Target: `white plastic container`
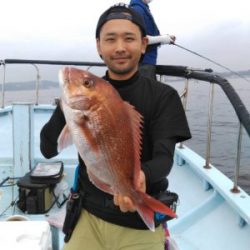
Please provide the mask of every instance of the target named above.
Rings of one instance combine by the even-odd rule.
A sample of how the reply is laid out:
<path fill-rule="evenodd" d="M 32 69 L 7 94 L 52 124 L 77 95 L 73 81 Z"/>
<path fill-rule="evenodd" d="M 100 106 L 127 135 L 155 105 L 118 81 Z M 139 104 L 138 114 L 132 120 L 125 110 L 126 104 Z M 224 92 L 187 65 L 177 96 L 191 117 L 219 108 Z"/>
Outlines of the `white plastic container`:
<path fill-rule="evenodd" d="M 0 249 L 3 250 L 52 250 L 52 236 L 50 228 L 49 223 L 45 221 L 4 221 L 0 223 Z"/>

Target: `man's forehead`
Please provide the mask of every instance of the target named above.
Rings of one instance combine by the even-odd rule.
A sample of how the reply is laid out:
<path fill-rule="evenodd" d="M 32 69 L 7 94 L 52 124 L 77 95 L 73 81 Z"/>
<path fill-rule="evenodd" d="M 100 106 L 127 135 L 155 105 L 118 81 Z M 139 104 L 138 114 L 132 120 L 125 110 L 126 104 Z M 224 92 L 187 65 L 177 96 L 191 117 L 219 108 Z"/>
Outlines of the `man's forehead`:
<path fill-rule="evenodd" d="M 128 20 L 122 19 L 114 19 L 107 21 L 103 26 L 100 33 L 106 33 L 104 34 L 111 33 L 120 33 L 137 34 L 138 32 L 139 36 L 141 34 L 140 29 L 137 25 Z"/>

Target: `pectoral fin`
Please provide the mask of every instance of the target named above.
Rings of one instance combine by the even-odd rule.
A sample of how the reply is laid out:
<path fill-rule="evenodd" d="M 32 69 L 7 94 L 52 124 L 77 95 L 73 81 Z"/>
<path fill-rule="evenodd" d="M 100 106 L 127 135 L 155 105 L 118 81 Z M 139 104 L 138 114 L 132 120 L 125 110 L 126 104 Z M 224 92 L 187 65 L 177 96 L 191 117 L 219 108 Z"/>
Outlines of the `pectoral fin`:
<path fill-rule="evenodd" d="M 67 125 L 65 125 L 58 138 L 58 144 L 57 148 L 58 152 L 60 152 L 64 149 L 73 144 L 73 142 L 71 134 Z"/>

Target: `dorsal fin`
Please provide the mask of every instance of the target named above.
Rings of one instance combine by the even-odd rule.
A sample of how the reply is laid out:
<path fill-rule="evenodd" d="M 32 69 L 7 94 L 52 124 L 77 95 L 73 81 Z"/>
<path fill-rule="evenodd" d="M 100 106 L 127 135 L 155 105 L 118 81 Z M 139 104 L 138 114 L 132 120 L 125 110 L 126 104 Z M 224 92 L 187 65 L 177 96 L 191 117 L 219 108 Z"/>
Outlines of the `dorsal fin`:
<path fill-rule="evenodd" d="M 129 117 L 131 122 L 131 126 L 133 135 L 133 143 L 135 151 L 134 152 L 135 165 L 134 168 L 134 184 L 135 188 L 138 187 L 139 187 L 139 176 L 141 168 L 141 163 L 140 159 L 141 153 L 142 135 L 143 119 L 142 115 L 137 111 L 135 110 L 134 106 L 133 106 L 127 102 L 124 102 L 127 110 L 128 110 Z"/>

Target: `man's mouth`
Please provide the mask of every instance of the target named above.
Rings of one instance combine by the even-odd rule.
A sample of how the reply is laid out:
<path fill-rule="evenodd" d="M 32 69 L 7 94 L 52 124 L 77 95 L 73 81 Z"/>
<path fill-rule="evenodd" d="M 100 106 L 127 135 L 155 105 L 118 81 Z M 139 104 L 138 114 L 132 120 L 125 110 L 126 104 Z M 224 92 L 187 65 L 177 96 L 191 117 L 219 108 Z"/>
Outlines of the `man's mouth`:
<path fill-rule="evenodd" d="M 113 61 L 115 61 L 117 63 L 121 63 L 121 64 L 129 60 L 129 57 L 113 57 Z"/>
<path fill-rule="evenodd" d="M 130 58 L 127 57 L 113 57 L 113 60 L 126 60 Z"/>

